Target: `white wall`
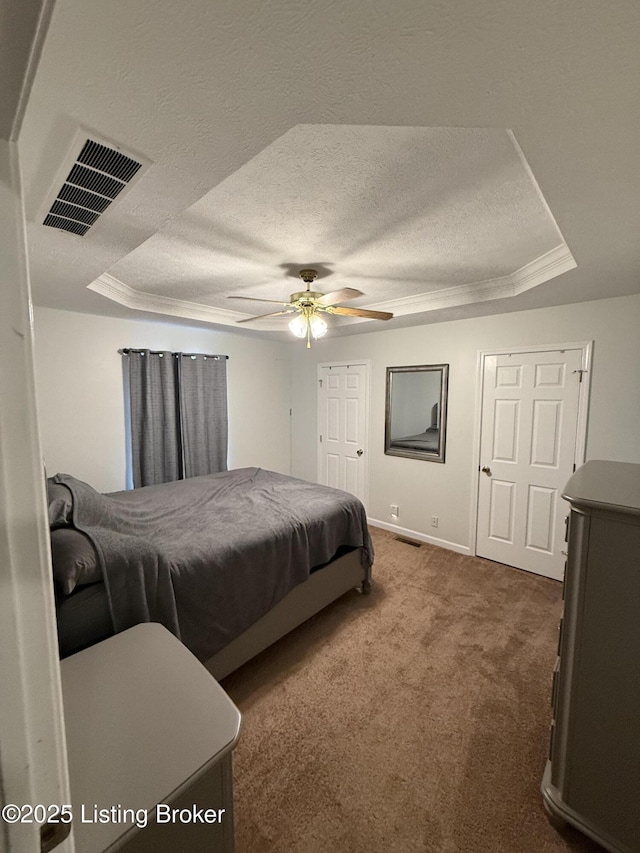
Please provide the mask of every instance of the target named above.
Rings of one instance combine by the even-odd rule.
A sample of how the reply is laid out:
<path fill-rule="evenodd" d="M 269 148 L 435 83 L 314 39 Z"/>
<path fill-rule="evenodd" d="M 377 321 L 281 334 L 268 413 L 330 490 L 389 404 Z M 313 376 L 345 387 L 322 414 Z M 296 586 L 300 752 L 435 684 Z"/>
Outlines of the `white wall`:
<path fill-rule="evenodd" d="M 372 380 L 369 461 L 370 482 L 369 517 L 391 523 L 389 504 L 400 505 L 399 526 L 461 546 L 469 546 L 470 520 L 474 505 L 472 478 L 477 461 L 473 456 L 478 351 L 513 346 L 595 340 L 587 444 L 587 458 L 640 462 L 640 295 L 619 298 L 333 339 L 325 338 L 308 351 L 301 348 L 292 364 L 292 475 L 315 481 L 316 477 L 316 433 L 317 363 L 365 358 L 372 361 Z M 446 464 L 441 464 L 384 455 L 385 387 L 387 365 L 450 363 Z M 439 529 L 430 526 L 430 516 L 439 515 Z"/>
<path fill-rule="evenodd" d="M 640 295 L 573 305 L 318 341 L 309 351 L 301 345 L 266 341 L 227 333 L 138 320 L 124 320 L 35 308 L 35 344 L 38 403 L 43 450 L 48 472 L 66 471 L 104 491 L 125 488 L 124 414 L 121 363 L 117 349 L 124 346 L 228 353 L 230 467 L 259 466 L 315 481 L 317 473 L 317 363 L 367 357 L 372 363 L 372 382 L 369 460 L 370 482 L 369 516 L 390 523 L 389 504 L 400 504 L 400 526 L 467 548 L 474 501 L 471 492 L 474 466 L 473 447 L 478 351 L 511 346 L 595 340 L 586 457 L 640 462 Z M 384 455 L 384 406 L 387 365 L 446 363 L 450 365 L 447 458 L 445 465 Z M 429 523 L 431 515 L 439 515 L 439 528 L 435 531 Z"/>
<path fill-rule="evenodd" d="M 228 354 L 229 468 L 256 466 L 284 473 L 290 473 L 290 345 L 211 330 L 138 320 L 121 319 L 81 314 L 45 308 L 35 308 L 35 359 L 39 421 L 47 473 L 65 472 L 89 483 L 101 492 L 125 489 L 125 445 L 122 365 L 118 348 L 127 347 Z"/>

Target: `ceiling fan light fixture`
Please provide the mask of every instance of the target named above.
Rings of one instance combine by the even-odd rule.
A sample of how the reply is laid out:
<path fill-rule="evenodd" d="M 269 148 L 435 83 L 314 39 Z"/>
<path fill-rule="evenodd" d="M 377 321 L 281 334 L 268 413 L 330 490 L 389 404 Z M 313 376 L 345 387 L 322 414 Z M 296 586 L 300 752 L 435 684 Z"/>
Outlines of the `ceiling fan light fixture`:
<path fill-rule="evenodd" d="M 307 338 L 307 347 L 309 347 L 311 336 L 315 340 L 317 340 L 325 335 L 328 329 L 327 323 L 313 306 L 303 306 L 298 314 L 289 322 L 288 326 L 293 335 L 301 339 Z"/>
<path fill-rule="evenodd" d="M 307 318 L 304 314 L 300 313 L 295 316 L 288 324 L 288 327 L 295 336 L 302 339 L 307 336 L 307 327 L 308 323 Z"/>
<path fill-rule="evenodd" d="M 298 313 L 289 321 L 288 327 L 292 334 L 300 339 L 306 339 L 308 349 L 311 345 L 311 339 L 317 340 L 325 336 L 329 328 L 321 314 L 325 313 L 374 319 L 388 320 L 394 317 L 392 313 L 359 308 L 343 307 L 340 303 L 360 297 L 364 295 L 361 291 L 346 287 L 327 293 L 312 291 L 310 286 L 317 277 L 317 270 L 305 268 L 299 271 L 299 276 L 307 285 L 306 290 L 293 293 L 289 302 L 238 295 L 229 295 L 228 298 L 260 302 L 270 302 L 283 307 L 285 309 L 266 314 L 240 319 L 235 322 L 244 323 L 274 317 L 284 317 L 294 311 Z"/>
<path fill-rule="evenodd" d="M 319 314 L 315 313 L 309 318 L 309 322 L 312 336 L 317 340 L 326 334 L 328 327 L 324 319 Z"/>

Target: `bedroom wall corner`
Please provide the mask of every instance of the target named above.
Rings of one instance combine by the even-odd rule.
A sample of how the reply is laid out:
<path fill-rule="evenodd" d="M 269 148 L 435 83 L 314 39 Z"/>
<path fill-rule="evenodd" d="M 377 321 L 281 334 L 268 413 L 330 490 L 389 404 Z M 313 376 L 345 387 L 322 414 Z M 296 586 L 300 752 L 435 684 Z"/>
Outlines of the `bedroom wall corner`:
<path fill-rule="evenodd" d="M 228 355 L 229 468 L 256 466 L 287 474 L 291 471 L 290 411 L 291 399 L 290 355 L 287 344 L 203 328 L 197 328 L 169 323 L 81 314 L 42 307 L 35 307 L 35 360 L 38 409 L 44 457 L 48 473 L 65 472 L 86 481 L 102 492 L 125 489 L 125 419 L 121 359 L 117 349 L 126 346 L 156 349 L 223 353 Z"/>

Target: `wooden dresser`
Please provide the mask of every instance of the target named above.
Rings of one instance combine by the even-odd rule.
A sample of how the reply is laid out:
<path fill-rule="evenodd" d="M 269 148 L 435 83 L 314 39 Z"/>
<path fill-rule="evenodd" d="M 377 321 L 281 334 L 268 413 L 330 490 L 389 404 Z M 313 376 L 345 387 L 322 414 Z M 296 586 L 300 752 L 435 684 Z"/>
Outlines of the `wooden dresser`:
<path fill-rule="evenodd" d="M 571 823 L 614 853 L 638 853 L 640 849 L 640 464 L 594 461 L 586 464 L 571 477 L 562 496 L 571 504 L 567 530 L 568 549 L 564 586 L 564 611 L 560 626 L 557 661 L 553 677 L 552 698 L 553 713 L 549 757 L 542 783 L 543 802 L 553 823 Z"/>

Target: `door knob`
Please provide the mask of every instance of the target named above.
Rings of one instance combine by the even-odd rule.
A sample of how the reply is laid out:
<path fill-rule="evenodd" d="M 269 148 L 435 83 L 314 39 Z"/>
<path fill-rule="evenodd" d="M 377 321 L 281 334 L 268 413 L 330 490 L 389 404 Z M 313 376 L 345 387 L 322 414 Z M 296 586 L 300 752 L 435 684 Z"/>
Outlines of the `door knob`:
<path fill-rule="evenodd" d="M 485 465 L 481 469 L 481 471 L 487 474 L 487 476 L 491 476 L 492 473 L 490 467 Z"/>
<path fill-rule="evenodd" d="M 359 449 L 355 452 L 357 452 L 357 456 L 361 457 L 362 456 L 364 451 L 361 449 Z"/>

